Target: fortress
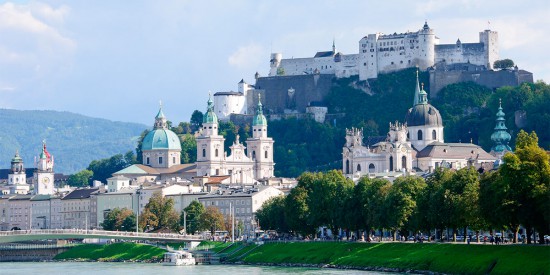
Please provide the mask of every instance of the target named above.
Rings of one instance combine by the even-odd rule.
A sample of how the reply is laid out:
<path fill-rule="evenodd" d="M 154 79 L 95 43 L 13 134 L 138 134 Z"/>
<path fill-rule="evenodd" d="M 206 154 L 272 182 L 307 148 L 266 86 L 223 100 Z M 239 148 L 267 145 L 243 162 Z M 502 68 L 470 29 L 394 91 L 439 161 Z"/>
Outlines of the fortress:
<path fill-rule="evenodd" d="M 360 80 L 365 80 L 377 77 L 379 73 L 386 73 L 417 66 L 420 70 L 425 70 L 439 63 L 449 64 L 466 63 L 483 66 L 487 69 L 492 69 L 494 61 L 498 60 L 499 56 L 498 41 L 498 35 L 497 31 L 485 30 L 479 33 L 479 43 L 462 43 L 459 38 L 455 44 L 439 44 L 439 39 L 426 22 L 422 28 L 415 32 L 396 33 L 387 35 L 382 33 L 370 34 L 359 40 L 358 54 L 344 54 L 337 51 L 333 41 L 332 51 L 318 52 L 311 58 L 301 58 L 283 59 L 281 53 L 271 53 L 269 76 L 274 76 L 314 74 L 333 74 L 337 77 L 348 77 L 358 75 Z"/>

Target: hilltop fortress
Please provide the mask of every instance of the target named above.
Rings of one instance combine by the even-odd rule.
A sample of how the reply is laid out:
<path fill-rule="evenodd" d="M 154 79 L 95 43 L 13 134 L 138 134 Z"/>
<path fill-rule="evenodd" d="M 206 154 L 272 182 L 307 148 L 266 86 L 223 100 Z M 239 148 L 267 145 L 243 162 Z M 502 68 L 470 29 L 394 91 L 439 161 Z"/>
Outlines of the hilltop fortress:
<path fill-rule="evenodd" d="M 462 43 L 459 38 L 455 44 L 439 44 L 439 39 L 432 30 L 425 21 L 424 26 L 416 32 L 396 33 L 387 35 L 380 33 L 370 34 L 359 40 L 358 54 L 344 54 L 336 51 L 334 41 L 332 51 L 318 52 L 311 58 L 301 58 L 283 59 L 281 53 L 271 53 L 270 68 L 269 76 L 298 75 L 321 73 L 319 74 L 333 74 L 337 77 L 348 77 L 358 75 L 360 80 L 365 80 L 377 77 L 379 73 L 386 73 L 412 67 L 418 67 L 423 71 L 439 63 L 451 64 L 466 63 L 483 66 L 487 69 L 493 69 L 493 62 L 499 59 L 498 36 L 497 31 L 485 30 L 479 33 L 479 43 Z"/>
<path fill-rule="evenodd" d="M 532 73 L 519 69 L 493 70 L 493 63 L 499 58 L 498 35 L 497 31 L 485 30 L 479 33 L 479 43 L 464 43 L 459 39 L 453 44 L 441 44 L 433 29 L 425 22 L 422 28 L 415 32 L 397 33 L 387 35 L 382 33 L 370 34 L 360 39 L 358 45 L 358 54 L 344 54 L 337 51 L 334 41 L 330 51 L 317 52 L 313 57 L 284 59 L 282 53 L 271 53 L 269 76 L 261 76 L 257 72 L 254 77 L 255 81 L 254 85 L 246 83 L 244 79 L 239 82 L 237 91 L 219 92 L 214 94 L 214 110 L 219 119 L 223 121 L 231 120 L 237 123 L 251 122 L 257 105 L 255 99 L 260 95 L 264 100 L 264 111 L 270 120 L 291 116 L 301 118 L 310 117 L 319 122 L 338 119 L 340 114 L 329 114 L 325 98 L 332 88 L 334 78 L 356 77 L 361 81 L 366 81 L 365 89 L 369 89 L 369 82 L 377 78 L 379 74 L 392 72 L 413 67 L 428 71 L 430 76 L 430 98 L 437 97 L 438 92 L 447 85 L 460 82 L 472 81 L 480 85 L 493 89 L 505 86 L 516 86 L 524 82 L 534 82 Z"/>

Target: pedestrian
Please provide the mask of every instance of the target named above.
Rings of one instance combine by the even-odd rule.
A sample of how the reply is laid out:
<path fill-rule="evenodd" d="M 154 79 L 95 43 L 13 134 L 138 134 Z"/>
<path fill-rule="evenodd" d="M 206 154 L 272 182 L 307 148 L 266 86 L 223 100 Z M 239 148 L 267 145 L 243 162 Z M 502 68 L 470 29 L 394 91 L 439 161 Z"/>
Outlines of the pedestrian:
<path fill-rule="evenodd" d="M 492 234 L 490 237 L 490 242 L 493 246 L 494 242 L 494 238 Z"/>
<path fill-rule="evenodd" d="M 470 244 L 472 236 L 471 237 L 471 233 L 468 237 L 467 242 L 467 244 Z"/>

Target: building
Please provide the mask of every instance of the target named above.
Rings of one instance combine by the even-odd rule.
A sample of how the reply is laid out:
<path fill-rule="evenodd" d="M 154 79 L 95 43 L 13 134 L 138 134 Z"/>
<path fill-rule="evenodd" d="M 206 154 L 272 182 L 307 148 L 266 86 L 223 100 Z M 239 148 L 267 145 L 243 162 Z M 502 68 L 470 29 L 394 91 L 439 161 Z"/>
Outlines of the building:
<path fill-rule="evenodd" d="M 247 140 L 248 149 L 239 142 L 238 136 L 235 142 L 231 147 L 230 155 L 226 154 L 224 147 L 225 138 L 218 134 L 218 118 L 211 99 L 209 97 L 207 111 L 203 117 L 203 124 L 198 137 L 196 138 L 197 144 L 196 177 L 219 175 L 229 175 L 231 183 L 251 184 L 262 178 L 266 178 L 273 177 L 274 173 L 273 150 L 273 140 L 267 136 L 267 120 L 264 115 L 260 98 L 258 100 L 258 105 L 252 125 L 252 137 Z"/>
<path fill-rule="evenodd" d="M 97 188 L 84 188 L 82 189 L 77 189 L 68 194 L 61 199 L 61 212 L 63 223 L 61 228 L 78 229 L 89 229 L 91 224 L 90 209 L 91 211 L 91 196 L 100 190 Z"/>
<path fill-rule="evenodd" d="M 15 155 L 11 162 L 11 169 L 8 175 L 8 183 L 10 194 L 28 194 L 30 191 L 30 187 L 27 183 L 26 173 L 26 169 L 24 167 L 24 162 L 17 151 Z"/>
<path fill-rule="evenodd" d="M 118 208 L 126 208 L 131 210 L 137 214 L 137 200 L 136 189 L 122 189 L 115 192 L 110 191 L 105 193 L 101 192 L 92 193 L 90 199 L 90 226 L 92 229 L 97 228 L 102 228 L 101 225 L 107 216 L 113 209 Z"/>
<path fill-rule="evenodd" d="M 386 73 L 412 67 L 419 67 L 422 71 L 439 63 L 451 64 L 466 63 L 483 66 L 487 69 L 492 69 L 494 62 L 499 59 L 498 36 L 497 31 L 485 30 L 479 33 L 479 42 L 473 43 L 462 43 L 459 38 L 455 44 L 439 44 L 439 39 L 435 34 L 426 21 L 422 28 L 415 32 L 411 32 L 388 34 L 376 33 L 367 35 L 359 40 L 358 54 L 345 54 L 337 52 L 333 41 L 332 51 L 317 52 L 312 58 L 299 58 L 283 59 L 281 53 L 271 53 L 269 76 L 282 76 L 312 74 L 332 74 L 338 77 L 346 77 L 358 75 L 360 80 L 365 80 L 377 77 L 379 73 Z"/>
<path fill-rule="evenodd" d="M 260 209 L 264 202 L 274 197 L 283 195 L 283 192 L 271 186 L 255 186 L 251 187 L 237 186 L 231 186 L 218 189 L 198 198 L 199 202 L 203 204 L 205 207 L 216 207 L 226 217 L 230 216 L 230 213 L 234 213 L 235 222 L 243 225 L 245 233 L 250 236 L 250 231 L 255 230 L 254 226 L 255 214 L 258 209 Z"/>
<path fill-rule="evenodd" d="M 54 157 L 47 151 L 45 142 L 43 142 L 43 147 L 37 163 L 37 168 L 34 173 L 33 179 L 34 189 L 34 194 L 47 195 L 51 195 L 55 193 L 54 178 L 54 169 L 53 171 L 54 163 Z"/>
<path fill-rule="evenodd" d="M 463 143 L 444 143 L 444 128 L 442 119 L 438 110 L 428 102 L 426 90 L 420 87 L 417 74 L 415 93 L 413 100 L 413 107 L 407 111 L 405 123 L 390 123 L 389 132 L 386 138 L 371 145 L 364 146 L 362 130 L 353 128 L 346 131 L 346 142 L 343 148 L 343 171 L 346 176 L 356 179 L 366 175 L 370 177 L 389 177 L 393 178 L 417 172 L 428 173 L 439 167 L 445 167 L 457 169 L 471 166 L 480 167 L 487 163 L 494 163 L 496 158 L 484 151 L 479 145 Z"/>

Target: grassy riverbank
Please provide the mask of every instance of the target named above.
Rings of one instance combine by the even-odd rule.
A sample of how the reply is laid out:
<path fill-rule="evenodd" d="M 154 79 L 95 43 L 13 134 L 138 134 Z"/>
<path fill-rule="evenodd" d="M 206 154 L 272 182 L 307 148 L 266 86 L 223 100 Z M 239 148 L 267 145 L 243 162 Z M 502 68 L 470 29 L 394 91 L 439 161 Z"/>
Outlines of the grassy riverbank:
<path fill-rule="evenodd" d="M 257 264 L 267 263 L 272 264 L 325 264 L 359 268 L 374 267 L 396 268 L 402 270 L 426 270 L 443 273 L 454 274 L 485 274 L 489 271 L 493 274 L 550 274 L 550 246 L 502 245 L 479 245 L 447 244 L 375 243 L 377 244 L 356 243 L 305 242 L 307 243 L 273 243 L 262 245 L 251 251 L 239 260 L 246 263 Z"/>
<path fill-rule="evenodd" d="M 166 251 L 163 249 L 153 246 L 128 242 L 118 243 L 105 245 L 87 244 L 80 245 L 59 254 L 53 259 L 58 260 L 86 260 L 109 261 L 155 261 L 158 259 L 162 259 L 163 255 Z"/>

